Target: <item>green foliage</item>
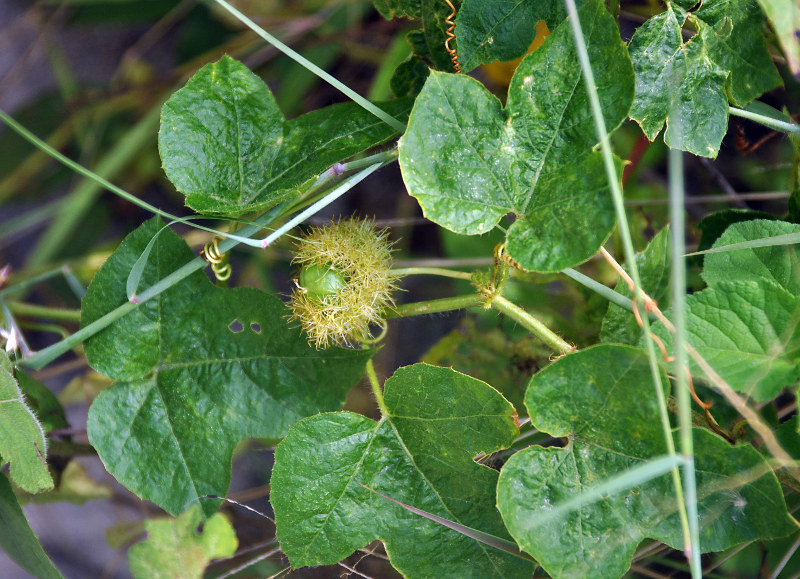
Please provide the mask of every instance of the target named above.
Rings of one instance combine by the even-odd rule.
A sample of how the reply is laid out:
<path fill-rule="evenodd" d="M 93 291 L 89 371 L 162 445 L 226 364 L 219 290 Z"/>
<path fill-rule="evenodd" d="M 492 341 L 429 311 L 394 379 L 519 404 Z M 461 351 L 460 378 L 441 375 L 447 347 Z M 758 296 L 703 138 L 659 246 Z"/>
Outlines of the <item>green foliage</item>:
<path fill-rule="evenodd" d="M 620 345 L 600 345 L 566 356 L 538 373 L 531 381 L 525 400 L 533 426 L 556 437 L 569 437 L 565 448 L 530 447 L 514 455 L 504 467 L 498 485 L 498 506 L 511 533 L 523 549 L 530 554 L 554 577 L 620 577 L 627 569 L 637 545 L 647 536 L 678 548 L 684 543 L 672 479 L 668 474 L 571 511 L 561 510 L 558 505 L 583 494 L 607 479 L 667 453 L 659 413 L 658 394 L 654 391 L 646 352 Z M 700 544 L 702 552 L 724 549 L 750 539 L 782 537 L 793 530 L 778 482 L 759 454 L 752 447 L 733 447 L 705 430 L 695 430 L 698 500 L 701 515 Z M 662 389 L 668 384 L 665 374 L 660 376 Z"/>
<path fill-rule="evenodd" d="M 800 299 L 774 283 L 766 280 L 756 281 L 736 281 L 717 281 L 712 287 L 687 297 L 687 330 L 690 342 L 700 354 L 733 389 L 748 394 L 759 402 L 772 399 L 785 387 L 791 386 L 800 376 L 800 365 L 796 362 L 800 356 Z M 655 330 L 669 348 L 671 343 L 671 335 L 659 325 Z M 702 377 L 702 372 L 695 366 L 692 370 Z"/>
<path fill-rule="evenodd" d="M 580 22 L 571 21 L 561 0 L 456 0 L 456 38 L 447 41 L 450 6 L 442 0 L 373 0 L 381 16 L 414 20 L 415 29 L 389 23 L 354 33 L 370 3 L 332 7 L 323 2 L 244 4 L 254 22 L 220 0 L 214 9 L 195 14 L 185 38 L 226 33 L 224 49 L 259 67 L 258 74 L 219 50 L 219 37 L 189 42 L 188 51 L 208 62 L 182 88 L 156 87 L 143 59 L 118 73 L 108 107 L 122 117 L 145 112 L 133 130 L 96 109 L 71 117 L 42 143 L 0 110 L 0 121 L 88 179 L 71 198 L 0 225 L 0 242 L 52 217 L 48 251 L 35 253 L 21 270 L 0 269 L 0 346 L 15 355 L 0 354 L 0 453 L 9 477 L 0 472 L 0 544 L 28 573 L 60 578 L 25 521 L 19 501 L 81 501 L 108 496 L 110 487 L 92 480 L 74 455 L 95 452 L 120 484 L 179 518 L 130 523 L 116 533 L 115 547 L 147 528 L 149 538 L 130 549 L 129 568 L 135 577 L 203 577 L 211 559 L 234 557 L 238 543 L 233 525 L 216 511 L 231 482 L 232 458 L 274 453 L 269 489 L 255 497 L 275 512 L 275 528 L 258 521 L 265 556 L 282 551 L 293 568 L 335 564 L 378 539 L 394 568 L 406 577 L 531 577 L 536 563 L 553 577 L 621 577 L 643 541 L 665 543 L 664 565 L 689 564 L 700 578 L 700 555 L 757 540 L 770 575 L 791 547 L 799 481 L 796 469 L 777 467 L 775 441 L 797 459 L 800 435 L 794 399 L 800 378 L 800 249 L 794 197 L 765 211 L 726 209 L 699 221 L 667 223 L 665 211 L 638 206 L 628 228 L 620 226 L 603 256 L 650 244 L 625 264 L 669 318 L 685 307 L 694 383 L 719 424 L 686 404 L 686 392 L 670 393 L 670 380 L 684 371 L 642 351 L 642 330 L 629 310 L 631 291 L 608 266 L 589 260 L 610 238 L 624 203 L 658 203 L 664 146 L 641 152 L 663 129 L 666 146 L 713 158 L 720 151 L 730 112 L 799 134 L 787 104 L 798 89 L 786 72 L 787 91 L 764 104 L 752 100 L 782 83 L 769 50 L 777 50 L 756 0 L 676 0 L 638 26 L 628 47 L 619 36 L 626 5 L 576 1 Z M 100 174 L 143 188 L 167 176 L 191 209 L 205 214 L 235 275 L 212 285 L 190 244 L 204 243 L 187 232 L 185 241 L 155 217 L 128 235 L 100 268 L 93 254 L 69 264 L 84 282 L 95 275 L 78 312 L 39 305 L 65 288 L 30 291 L 55 275 L 82 297 L 83 289 L 67 269 L 40 272 L 104 188 L 170 220 L 167 197 L 148 204 L 64 157 L 62 149 L 93 159 L 93 146 L 114 148 L 96 162 Z M 79 377 L 71 392 L 93 381 L 85 444 L 51 391 L 20 367 L 38 369 L 70 350 L 105 377 Z M 353 89 L 322 75 L 338 91 L 404 96 L 368 112 L 353 102 L 323 106 L 342 97 L 314 79 L 320 71 L 270 39 L 292 62 L 261 48 L 252 32 L 239 33 L 228 13 L 268 40 L 255 22 L 275 22 L 277 5 L 303 22 L 283 22 L 299 53 L 355 81 Z M 300 232 L 295 229 L 369 175 L 369 203 L 396 209 L 398 230 L 375 230 L 369 216 Z M 794 136 L 770 142 L 769 164 L 776 177 L 748 176 L 742 183 L 797 190 L 800 158 Z M 423 344 L 392 319 L 467 308 L 471 314 Z M 439 229 L 403 232 L 414 210 L 382 167 L 398 160 L 405 187 Z M 681 296 L 669 234 L 685 226 L 687 245 L 701 240 Z M 760 0 L 796 73 L 795 16 L 777 22 L 780 0 Z M 13 153 L 0 182 L 0 200 L 45 166 L 34 156 L 22 163 Z M 445 42 L 456 49 L 463 70 L 524 56 L 541 20 L 553 34 L 517 63 L 457 75 Z M 37 353 L 17 338 L 17 329 L 61 332 L 65 338 Z M 154 135 L 159 112 L 161 169 L 152 150 L 127 167 Z M 625 198 L 616 185 L 624 165 L 600 132 L 629 157 Z M 678 155 L 670 155 L 670 195 L 680 192 Z M 421 363 L 394 369 L 392 360 L 412 358 L 438 339 Z M 160 33 L 181 25 L 183 4 L 158 25 Z M 480 82 L 486 78 L 508 88 L 505 103 Z M 652 328 L 671 351 L 674 336 L 653 318 Z M 252 536 L 245 516 L 234 518 L 244 544 Z M 400 278 L 425 275 L 438 279 L 423 287 Z M 293 294 L 275 296 L 249 286 L 259 284 Z M 74 89 L 70 71 L 60 70 L 66 94 Z M 392 36 L 388 55 L 376 54 L 376 45 Z M 580 67 L 585 43 L 593 79 Z M 408 128 L 397 145 L 389 144 L 408 117 Z M 239 242 L 264 251 L 230 253 Z M 720 378 L 744 396 L 742 402 L 721 387 Z M 365 377 L 372 396 L 351 388 Z M 79 92 L 60 108 L 82 107 Z M 793 155 L 790 179 L 784 179 L 783 162 Z M 439 240 L 445 257 L 428 262 Z M 699 535 L 686 525 L 697 509 Z M 311 102 L 321 107 L 287 121 Z M 290 257 L 283 235 L 298 241 Z M 378 375 L 395 371 L 382 388 Z"/>
<path fill-rule="evenodd" d="M 298 196 L 312 185 L 331 165 L 396 136 L 396 131 L 354 103 L 335 105 L 309 113 L 291 121 L 285 121 L 267 85 L 242 64 L 225 56 L 219 62 L 205 66 L 192 77 L 184 88 L 177 92 L 164 104 L 159 135 L 159 147 L 165 171 L 178 190 L 187 196 L 187 205 L 200 212 L 237 214 L 258 209 L 266 209 L 284 200 Z M 405 100 L 381 104 L 392 115 L 403 115 L 410 105 Z"/>
<path fill-rule="evenodd" d="M 514 1 L 502 0 L 465 0 L 456 20 L 456 33 L 462 67 L 463 71 L 470 71 L 480 64 L 496 61 L 509 61 L 522 56 L 526 53 L 535 36 L 535 23 L 540 20 L 545 22 L 549 30 L 553 30 L 566 19 L 566 9 L 563 1 L 559 0 Z M 578 9 L 585 4 L 586 0 L 576 2 Z"/>
<path fill-rule="evenodd" d="M 0 526 L 0 547 L 18 564 L 24 569 L 39 579 L 63 579 L 62 575 L 53 565 L 29 525 L 5 474 L 0 473 L 0 520 L 4 524 Z"/>
<path fill-rule="evenodd" d="M 178 518 L 170 520 L 152 520 L 144 523 L 149 536 L 146 540 L 133 546 L 129 552 L 129 561 L 132 574 L 136 579 L 200 579 L 204 576 L 203 571 L 210 560 L 220 558 L 229 558 L 235 553 L 238 543 L 232 525 L 223 515 L 217 513 L 205 521 L 201 533 L 197 529 L 203 517 L 202 510 L 198 505 L 194 505 Z"/>
<path fill-rule="evenodd" d="M 53 482 L 46 463 L 47 443 L 42 427 L 34 413 L 28 405 L 14 377 L 11 363 L 6 353 L 0 349 L 0 467 L 10 463 L 9 473 L 15 484 L 24 490 L 32 493 L 53 489 Z"/>
<path fill-rule="evenodd" d="M 422 510 L 497 536 L 507 536 L 495 504 L 497 472 L 472 461 L 477 452 L 489 453 L 509 445 L 518 432 L 515 410 L 503 397 L 486 383 L 448 369 L 419 364 L 399 369 L 386 383 L 384 395 L 388 413 L 378 422 L 350 413 L 326 414 L 306 419 L 293 426 L 276 451 L 276 461 L 271 481 L 271 495 L 281 546 L 294 566 L 333 564 L 378 537 L 385 542 L 393 565 L 405 575 L 413 577 L 529 577 L 533 571 L 529 562 L 486 546 L 406 510 L 367 490 L 364 486 Z"/>
<path fill-rule="evenodd" d="M 765 401 L 773 398 L 785 387 L 792 385 L 800 376 L 800 286 L 798 282 L 798 251 L 796 246 L 759 247 L 707 254 L 702 275 L 710 287 L 687 297 L 687 320 L 690 342 L 732 388 L 751 396 L 757 401 Z M 715 243 L 715 247 L 797 232 L 798 226 L 778 221 L 752 220 L 732 224 Z M 661 327 L 655 330 L 669 345 L 672 337 Z"/>
<path fill-rule="evenodd" d="M 591 150 L 598 140 L 591 117 L 586 114 L 588 102 L 568 23 L 554 31 L 542 47 L 523 59 L 512 80 L 506 108 L 479 83 L 472 78 L 433 72 L 416 102 L 400 146 L 400 164 L 409 193 L 418 199 L 427 217 L 450 230 L 465 234 L 482 234 L 494 228 L 505 214 L 512 212 L 518 217 L 506 234 L 509 256 L 527 270 L 557 271 L 587 260 L 608 237 L 615 220 L 600 154 Z M 633 77 L 630 62 L 614 21 L 600 4 L 592 1 L 580 12 L 602 101 L 607 126 L 616 127 L 627 114 L 633 94 Z"/>
<path fill-rule="evenodd" d="M 639 28 L 632 39 L 629 48 L 636 75 L 636 97 L 630 114 L 650 140 L 654 140 L 668 119 L 664 140 L 669 146 L 707 157 L 716 157 L 728 123 L 728 100 L 738 106 L 744 106 L 757 97 L 781 84 L 781 79 L 766 48 L 766 43 L 760 30 L 763 16 L 755 0 L 733 0 L 729 2 L 704 2 L 696 12 L 689 13 L 678 5 L 668 5 L 666 11 L 652 18 Z M 687 21 L 697 27 L 697 33 L 685 42 L 681 31 Z M 695 3 L 687 3 L 687 9 Z"/>
<path fill-rule="evenodd" d="M 226 290 L 215 287 L 198 271 L 86 342 L 87 359 L 94 368 L 119 382 L 101 394 L 91 406 L 88 422 L 89 438 L 109 471 L 130 489 L 172 513 L 182 513 L 188 504 L 209 494 L 225 495 L 230 477 L 230 461 L 234 446 L 245 437 L 279 438 L 291 424 L 306 416 L 342 407 L 347 390 L 359 379 L 371 350 L 312 349 L 299 330 L 287 326 L 288 311 L 278 299 L 251 288 Z M 87 325 L 124 302 L 127 274 L 151 238 L 161 229 L 161 220 L 151 220 L 132 233 L 96 275 L 83 304 L 83 323 Z M 141 282 L 150 285 L 194 257 L 182 240 L 171 231 L 159 235 Z M 202 498 L 207 513 L 213 512 L 217 502 Z"/>
<path fill-rule="evenodd" d="M 710 287 L 722 281 L 734 279 L 758 281 L 769 280 L 796 296 L 800 296 L 800 245 L 780 245 L 768 247 L 760 247 L 708 254 L 705 258 L 702 276 Z M 758 240 L 763 238 L 800 232 L 800 226 L 779 221 L 752 220 L 733 224 L 714 242 L 714 248 L 737 243 Z"/>

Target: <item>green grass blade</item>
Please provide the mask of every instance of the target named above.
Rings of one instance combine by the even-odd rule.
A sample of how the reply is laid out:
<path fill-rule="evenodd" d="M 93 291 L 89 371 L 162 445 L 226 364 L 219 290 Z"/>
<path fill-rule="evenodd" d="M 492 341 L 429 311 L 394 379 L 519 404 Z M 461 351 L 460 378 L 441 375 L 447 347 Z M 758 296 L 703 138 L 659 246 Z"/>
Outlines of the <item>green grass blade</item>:
<path fill-rule="evenodd" d="M 713 253 L 719 253 L 754 248 L 787 245 L 791 245 L 800 243 L 800 232 L 774 236 L 716 247 L 701 251 L 685 254 L 684 257 L 689 257 Z"/>
<path fill-rule="evenodd" d="M 580 62 L 596 128 L 607 177 L 613 200 L 617 217 L 617 223 L 630 275 L 634 283 L 634 295 L 640 297 L 642 287 L 631 234 L 626 215 L 620 180 L 615 168 L 609 135 L 607 130 L 593 73 L 580 21 L 578 17 L 575 0 L 564 0 L 572 29 L 578 56 Z M 642 328 L 647 339 L 645 341 L 653 383 L 658 401 L 660 419 L 668 452 L 671 457 L 676 455 L 667 408 L 667 403 L 662 390 L 658 360 L 653 341 L 650 337 L 650 325 L 648 316 L 642 314 Z M 672 474 L 679 506 L 679 514 L 684 535 L 688 539 L 691 533 L 686 512 L 680 474 L 675 465 Z"/>
<path fill-rule="evenodd" d="M 694 446 L 691 401 L 689 394 L 688 378 L 685 371 L 688 367 L 686 321 L 686 261 L 679 258 L 685 251 L 684 188 L 683 151 L 672 148 L 669 152 L 669 176 L 671 231 L 671 249 L 672 321 L 675 327 L 675 335 L 673 345 L 676 373 L 676 394 L 678 410 L 681 453 L 686 458 L 683 467 L 683 486 L 685 490 L 686 512 L 688 519 L 689 533 L 685 540 L 684 548 L 692 571 L 692 576 L 698 578 L 702 577 L 699 540 L 699 516 L 697 504 L 697 487 L 694 458 Z M 673 111 L 671 116 L 674 126 L 681 122 L 680 111 Z"/>
<path fill-rule="evenodd" d="M 366 110 L 400 132 L 404 132 L 406 125 L 393 117 L 348 87 L 331 75 L 292 49 L 264 30 L 241 12 L 224 0 L 213 0 L 220 6 L 226 10 L 262 38 L 290 58 L 294 60 L 343 93 Z"/>
<path fill-rule="evenodd" d="M 458 523 L 454 522 L 401 502 L 385 495 L 359 482 L 359 485 L 373 493 L 404 508 L 408 511 L 433 521 L 472 539 L 497 549 L 527 560 L 534 561 L 528 554 L 521 551 L 516 543 L 504 539 Z"/>
<path fill-rule="evenodd" d="M 580 494 L 572 499 L 555 505 L 552 511 L 541 514 L 542 521 L 559 517 L 584 506 L 605 499 L 610 495 L 625 491 L 647 482 L 672 470 L 686 462 L 684 458 L 678 455 L 665 455 L 623 472 L 611 478 L 596 486 L 582 490 Z"/>

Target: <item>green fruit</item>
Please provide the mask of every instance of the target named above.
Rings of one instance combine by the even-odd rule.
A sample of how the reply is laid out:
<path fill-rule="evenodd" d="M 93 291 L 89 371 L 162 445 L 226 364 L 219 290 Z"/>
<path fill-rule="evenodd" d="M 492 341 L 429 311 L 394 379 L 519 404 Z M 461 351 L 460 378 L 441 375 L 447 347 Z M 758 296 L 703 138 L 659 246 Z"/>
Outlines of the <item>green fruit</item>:
<path fill-rule="evenodd" d="M 306 265 L 301 270 L 299 277 L 299 285 L 306 292 L 307 296 L 314 299 L 321 300 L 328 296 L 336 295 L 347 285 L 347 281 L 342 273 L 331 265 L 327 267 L 315 265 Z"/>

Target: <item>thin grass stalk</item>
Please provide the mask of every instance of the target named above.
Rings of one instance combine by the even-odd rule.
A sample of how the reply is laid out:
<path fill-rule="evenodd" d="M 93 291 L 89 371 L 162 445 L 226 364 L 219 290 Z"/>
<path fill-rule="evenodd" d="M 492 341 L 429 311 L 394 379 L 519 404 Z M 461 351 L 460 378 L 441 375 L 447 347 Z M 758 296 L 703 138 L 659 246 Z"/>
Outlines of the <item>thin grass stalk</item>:
<path fill-rule="evenodd" d="M 278 50 L 347 96 L 352 100 L 390 126 L 401 132 L 405 131 L 405 124 L 396 119 L 357 93 L 328 73 L 286 45 L 263 29 L 237 9 L 224 0 L 213 0 L 219 5 Z"/>
<path fill-rule="evenodd" d="M 600 283 L 590 277 L 585 275 L 578 271 L 571 268 L 568 268 L 560 272 L 606 299 L 610 302 L 632 313 L 634 305 L 631 299 Z"/>
<path fill-rule="evenodd" d="M 39 370 L 74 347 L 91 337 L 145 302 L 172 287 L 193 273 L 208 266 L 208 262 L 201 257 L 197 257 L 163 278 L 149 288 L 138 294 L 136 303 L 127 302 L 82 328 L 67 338 L 52 345 L 21 361 L 22 364 L 35 370 Z M 260 219 L 266 225 L 278 217 L 283 205 L 279 205 Z M 240 243 L 233 239 L 226 239 L 219 243 L 220 251 L 224 253 Z M 242 229 L 241 233 L 254 235 L 260 230 L 262 226 L 252 225 Z"/>
<path fill-rule="evenodd" d="M 357 184 L 372 173 L 391 162 L 387 160 L 373 164 L 348 178 L 321 199 L 299 213 L 290 220 L 261 241 L 261 247 L 265 248 L 274 242 L 293 228 L 318 212 L 351 189 Z"/>
<path fill-rule="evenodd" d="M 28 265 L 34 268 L 41 266 L 50 261 L 60 249 L 64 247 L 66 241 L 74 232 L 102 192 L 102 185 L 92 178 L 80 182 L 69 194 L 65 205 L 68 209 L 57 214 L 55 219 L 42 236 L 31 254 Z M 151 139 L 158 126 L 160 115 L 160 106 L 155 106 L 102 157 L 97 166 L 95 173 L 105 178 L 112 178 L 138 155 L 147 141 Z"/>
<path fill-rule="evenodd" d="M 687 548 L 687 556 L 693 577 L 702 577 L 699 541 L 699 515 L 697 505 L 697 489 L 694 456 L 691 402 L 686 372 L 688 368 L 686 325 L 686 268 L 683 256 L 685 251 L 684 188 L 683 152 L 677 149 L 669 149 L 669 179 L 670 201 L 671 243 L 672 316 L 676 330 L 673 342 L 676 373 L 676 393 L 679 421 L 680 447 L 685 460 L 683 467 L 684 476 L 683 480 L 689 528 L 689 544 Z M 671 117 L 674 123 L 680 123 L 679 114 Z"/>
<path fill-rule="evenodd" d="M 139 199 L 102 177 L 62 154 L 34 135 L 5 112 L 0 109 L 0 120 L 33 145 L 43 151 L 69 168 L 122 198 L 158 216 L 183 223 L 189 226 L 222 236 L 226 235 L 225 233 L 190 222 L 183 218 L 162 210 L 144 201 Z M 259 241 L 240 236 L 234 236 L 239 243 L 244 243 L 253 247 L 260 247 Z"/>
<path fill-rule="evenodd" d="M 581 25 L 574 0 L 564 0 L 573 34 L 575 44 L 592 110 L 592 114 L 601 148 L 605 169 L 615 208 L 619 231 L 631 277 L 634 283 L 634 292 L 638 304 L 644 303 L 641 282 L 635 258 L 635 251 L 626 215 L 620 180 L 615 167 L 608 133 L 603 116 L 601 106 Z M 663 392 L 655 347 L 650 337 L 650 327 L 648 315 L 641 315 L 651 373 L 658 403 L 665 443 L 670 457 L 677 454 L 672 436 L 667 407 L 667 402 Z M 681 526 L 685 537 L 689 542 L 690 532 L 679 471 L 677 466 L 672 469 Z"/>

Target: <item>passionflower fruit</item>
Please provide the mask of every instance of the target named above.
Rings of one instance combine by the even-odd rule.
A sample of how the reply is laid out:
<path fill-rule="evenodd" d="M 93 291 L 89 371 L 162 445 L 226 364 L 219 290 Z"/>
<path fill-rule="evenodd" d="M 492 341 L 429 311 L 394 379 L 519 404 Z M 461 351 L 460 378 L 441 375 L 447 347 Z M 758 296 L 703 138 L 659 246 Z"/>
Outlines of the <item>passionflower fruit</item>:
<path fill-rule="evenodd" d="M 376 228 L 371 221 L 363 219 L 350 219 L 311 229 L 299 243 L 293 262 L 301 267 L 290 302 L 291 318 L 299 321 L 309 338 L 309 342 L 319 348 L 325 348 L 333 344 L 345 345 L 372 341 L 372 327 L 385 327 L 385 310 L 394 304 L 392 293 L 395 289 L 398 277 L 391 271 L 391 244 L 386 230 Z"/>

